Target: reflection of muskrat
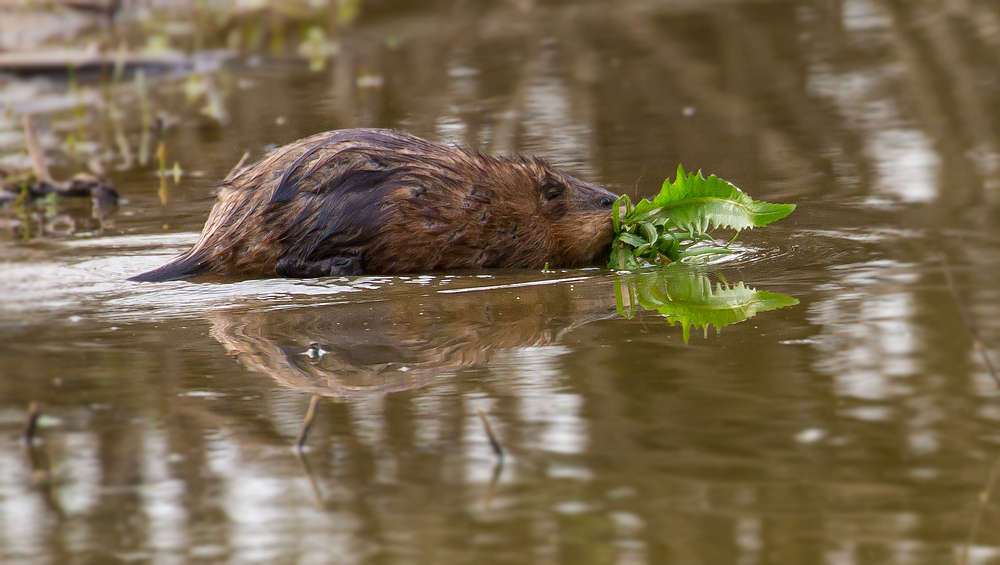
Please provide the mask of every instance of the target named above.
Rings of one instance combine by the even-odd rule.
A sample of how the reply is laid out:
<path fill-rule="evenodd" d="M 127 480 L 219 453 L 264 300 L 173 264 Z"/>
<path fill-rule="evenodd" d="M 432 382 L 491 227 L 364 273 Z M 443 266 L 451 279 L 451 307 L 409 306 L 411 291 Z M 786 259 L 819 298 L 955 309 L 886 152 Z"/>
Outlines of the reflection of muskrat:
<path fill-rule="evenodd" d="M 490 157 L 387 130 L 363 129 L 327 132 L 284 146 L 255 164 L 234 171 L 222 182 L 217 200 L 197 245 L 161 268 L 131 278 L 137 281 L 161 281 L 208 273 L 235 276 L 315 277 L 333 275 L 382 274 L 483 267 L 514 267 L 527 268 L 587 266 L 608 255 L 612 239 L 611 210 L 617 195 L 563 174 L 539 159 Z"/>
<path fill-rule="evenodd" d="M 505 290 L 460 285 L 464 292 L 442 294 L 426 290 L 445 286 L 414 288 L 410 285 L 386 285 L 378 295 L 385 300 L 329 304 L 306 304 L 299 307 L 251 310 L 216 309 L 207 315 L 212 325 L 211 333 L 246 369 L 272 377 L 279 385 L 328 397 L 346 398 L 419 388 L 465 369 L 484 366 L 497 354 L 505 350 L 549 346 L 561 342 L 567 332 L 592 322 L 617 316 L 613 286 L 620 283 L 607 277 L 592 277 L 583 282 L 575 276 L 566 281 L 547 279 L 553 283 Z"/>

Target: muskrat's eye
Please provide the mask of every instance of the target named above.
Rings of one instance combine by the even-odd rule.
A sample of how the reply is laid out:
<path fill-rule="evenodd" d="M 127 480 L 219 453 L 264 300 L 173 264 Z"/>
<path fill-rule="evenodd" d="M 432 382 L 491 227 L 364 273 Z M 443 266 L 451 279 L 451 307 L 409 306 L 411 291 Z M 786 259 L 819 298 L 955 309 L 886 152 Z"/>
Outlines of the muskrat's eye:
<path fill-rule="evenodd" d="M 609 197 L 603 197 L 600 201 L 600 206 L 604 208 L 608 208 L 611 207 L 614 201 Z"/>

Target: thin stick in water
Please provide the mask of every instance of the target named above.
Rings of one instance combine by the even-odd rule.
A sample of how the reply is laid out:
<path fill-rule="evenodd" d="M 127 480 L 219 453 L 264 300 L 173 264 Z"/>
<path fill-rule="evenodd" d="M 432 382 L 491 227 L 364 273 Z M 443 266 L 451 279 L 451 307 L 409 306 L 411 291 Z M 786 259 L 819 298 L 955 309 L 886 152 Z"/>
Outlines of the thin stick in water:
<path fill-rule="evenodd" d="M 301 451 L 307 437 L 308 432 L 314 419 L 318 404 L 321 397 L 318 395 L 313 395 L 304 420 L 298 437 L 296 443 L 296 449 Z"/>
<path fill-rule="evenodd" d="M 986 507 L 992 494 L 996 480 L 998 468 L 1000 465 L 1000 458 L 998 458 L 992 466 L 983 490 L 979 493 L 977 509 L 968 537 L 961 549 L 957 563 L 960 565 L 966 565 L 968 561 L 970 548 L 974 542 Z"/>
<path fill-rule="evenodd" d="M 324 505 L 321 491 L 320 490 L 319 485 L 304 453 L 303 454 L 300 448 L 295 451 L 295 456 L 306 475 L 313 497 L 315 503 L 318 508 L 323 508 Z"/>
<path fill-rule="evenodd" d="M 46 182 L 51 183 L 52 179 L 37 132 L 31 120 L 30 114 L 23 114 L 22 121 L 26 144 L 32 166 L 37 182 Z"/>
<path fill-rule="evenodd" d="M 979 352 L 990 374 L 996 383 L 1000 386 L 1000 378 L 979 336 L 973 319 L 964 302 L 955 282 L 946 256 L 942 254 L 941 259 L 943 269 L 950 292 L 963 320 L 974 346 Z M 977 510 L 968 538 L 962 547 L 958 560 L 959 565 L 965 565 L 968 561 L 970 547 L 974 542 L 985 508 L 988 503 L 994 488 L 1000 459 L 998 459 L 991 468 L 984 489 L 980 492 Z"/>
<path fill-rule="evenodd" d="M 943 269 L 947 282 L 950 291 L 968 332 L 973 342 L 974 348 L 978 350 L 993 380 L 1000 386 L 1000 379 L 987 351 L 980 338 L 973 319 L 966 306 L 958 290 L 955 282 L 948 262 L 946 256 L 942 254 L 941 259 Z"/>
<path fill-rule="evenodd" d="M 23 440 L 25 445 L 29 447 L 33 445 L 34 440 L 37 430 L 37 422 L 40 415 L 40 409 L 37 401 L 32 401 L 29 405 L 25 426 Z"/>
<path fill-rule="evenodd" d="M 137 93 L 140 102 L 141 122 L 141 128 L 138 161 L 141 166 L 145 166 L 149 158 L 150 140 L 151 130 L 154 125 L 150 109 L 150 106 L 144 71 L 141 68 L 136 70 L 134 78 Z"/>
<path fill-rule="evenodd" d="M 492 448 L 497 457 L 502 460 L 504 456 L 504 452 L 494 433 L 486 415 L 481 409 L 477 409 L 477 413 L 482 423 Z"/>
<path fill-rule="evenodd" d="M 160 185 L 158 193 L 161 205 L 166 205 L 169 199 L 169 192 L 167 186 L 167 178 L 166 165 L 167 155 L 164 134 L 166 126 L 164 119 L 158 116 L 155 121 L 156 127 L 157 148 L 156 153 L 159 167 Z"/>
<path fill-rule="evenodd" d="M 504 466 L 503 459 L 499 459 L 494 464 L 493 470 L 490 481 L 484 494 L 483 501 L 483 508 L 488 510 L 495 492 Z"/>

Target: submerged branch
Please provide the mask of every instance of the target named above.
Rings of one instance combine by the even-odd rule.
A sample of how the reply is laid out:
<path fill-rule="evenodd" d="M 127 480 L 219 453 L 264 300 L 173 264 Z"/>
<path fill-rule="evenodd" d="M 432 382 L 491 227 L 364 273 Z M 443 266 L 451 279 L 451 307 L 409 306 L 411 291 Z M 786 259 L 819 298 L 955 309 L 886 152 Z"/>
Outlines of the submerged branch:
<path fill-rule="evenodd" d="M 306 415 L 296 442 L 296 450 L 301 451 L 307 437 L 308 432 L 314 419 L 318 404 L 321 398 L 319 395 L 313 395 L 310 402 Z"/>
<path fill-rule="evenodd" d="M 23 114 L 22 121 L 26 144 L 35 177 L 38 182 L 52 183 L 52 179 L 37 132 L 29 114 Z"/>
<path fill-rule="evenodd" d="M 978 350 L 989 373 L 1000 388 L 1000 378 L 995 367 L 992 362 L 987 350 L 979 336 L 978 332 L 973 319 L 964 302 L 955 282 L 946 256 L 942 253 L 941 258 L 942 266 L 946 280 L 956 306 L 959 311 L 975 349 Z"/>
<path fill-rule="evenodd" d="M 995 486 L 998 468 L 1000 465 L 1000 458 L 998 458 L 992 466 L 983 490 L 979 493 L 977 510 L 966 542 L 963 544 L 957 561 L 958 565 L 966 565 L 968 562 L 970 548 L 973 544 L 985 510 Z"/>
<path fill-rule="evenodd" d="M 481 421 L 492 448 L 498 459 L 503 460 L 504 456 L 504 452 L 492 429 L 492 428 L 486 415 L 481 409 L 477 409 L 477 413 Z"/>
<path fill-rule="evenodd" d="M 29 405 L 25 426 L 23 441 L 26 446 L 32 447 L 37 430 L 37 424 L 40 413 L 39 405 L 37 401 L 32 401 Z"/>

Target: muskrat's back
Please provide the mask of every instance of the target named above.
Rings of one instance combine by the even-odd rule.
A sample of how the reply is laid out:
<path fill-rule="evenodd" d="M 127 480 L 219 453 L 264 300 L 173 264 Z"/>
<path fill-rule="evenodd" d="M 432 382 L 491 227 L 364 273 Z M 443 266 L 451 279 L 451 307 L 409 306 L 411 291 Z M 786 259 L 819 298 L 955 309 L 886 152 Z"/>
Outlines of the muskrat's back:
<path fill-rule="evenodd" d="M 132 278 L 138 281 L 160 281 L 210 273 L 231 276 L 262 277 L 270 276 L 313 277 L 333 275 L 405 273 L 450 269 L 498 267 L 570 267 L 590 265 L 607 256 L 612 239 L 611 208 L 617 195 L 559 172 L 538 159 L 490 157 L 390 130 L 358 129 L 322 133 L 279 148 L 261 160 L 231 173 L 220 185 L 217 200 L 196 246 L 162 267 Z"/>

